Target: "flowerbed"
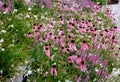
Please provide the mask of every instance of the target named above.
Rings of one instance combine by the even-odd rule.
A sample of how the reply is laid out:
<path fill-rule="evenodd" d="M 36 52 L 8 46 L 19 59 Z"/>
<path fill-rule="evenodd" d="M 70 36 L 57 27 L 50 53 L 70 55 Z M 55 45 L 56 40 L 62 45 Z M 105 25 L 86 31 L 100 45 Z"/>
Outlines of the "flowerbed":
<path fill-rule="evenodd" d="M 2 44 L 0 55 L 2 62 L 0 68 L 3 79 L 5 75 L 6 76 L 14 76 L 14 70 L 16 75 L 16 67 L 26 65 L 24 72 L 24 80 L 36 81 L 39 82 L 43 81 L 56 82 L 70 82 L 74 81 L 79 82 L 97 82 L 106 81 L 108 77 L 111 73 L 113 68 L 118 66 L 116 59 L 116 57 L 118 54 L 117 48 L 119 48 L 118 44 L 118 40 L 117 33 L 119 29 L 114 25 L 114 19 L 112 18 L 112 14 L 109 9 L 105 13 L 101 12 L 101 8 L 98 4 L 92 3 L 94 5 L 83 7 L 79 6 L 76 1 L 69 2 L 67 1 L 64 2 L 60 1 L 55 1 L 47 4 L 47 8 L 40 4 L 41 8 L 38 8 L 38 4 L 30 6 L 28 3 L 29 9 L 27 6 L 21 7 L 20 3 L 16 3 L 16 8 L 18 8 L 18 11 L 7 14 L 2 14 L 2 19 L 7 16 L 10 22 L 4 23 L 7 20 L 3 20 L 2 28 L 8 30 L 0 37 L 5 38 L 0 40 L 5 43 Z M 6 59 L 10 62 L 5 65 L 3 64 L 6 63 Z M 7 67 L 11 68 L 7 70 Z M 13 75 L 9 74 L 13 73 Z"/>

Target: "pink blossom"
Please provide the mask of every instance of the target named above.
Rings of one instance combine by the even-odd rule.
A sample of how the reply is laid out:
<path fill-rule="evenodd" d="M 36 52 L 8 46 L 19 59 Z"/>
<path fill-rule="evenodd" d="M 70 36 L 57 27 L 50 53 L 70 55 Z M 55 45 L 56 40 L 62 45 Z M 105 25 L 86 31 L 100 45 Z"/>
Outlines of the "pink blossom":
<path fill-rule="evenodd" d="M 48 45 L 46 44 L 44 47 L 44 51 L 46 56 L 49 58 L 51 58 L 50 53 L 50 49 Z"/>
<path fill-rule="evenodd" d="M 84 40 L 81 45 L 81 50 L 85 51 L 88 50 L 88 46 Z"/>
<path fill-rule="evenodd" d="M 90 55 L 90 59 L 89 57 L 90 62 L 94 62 L 95 60 L 95 56 L 94 55 Z"/>
<path fill-rule="evenodd" d="M 71 51 L 77 51 L 76 44 L 75 46 L 74 40 L 71 40 L 71 43 L 68 43 L 68 45 Z"/>
<path fill-rule="evenodd" d="M 59 41 L 58 37 L 54 36 L 54 39 L 53 39 L 57 45 L 58 44 L 59 44 L 60 41 Z"/>
<path fill-rule="evenodd" d="M 50 8 L 51 6 L 51 0 L 44 0 L 44 2 L 45 2 L 47 7 Z"/>
<path fill-rule="evenodd" d="M 92 27 L 93 25 L 91 21 L 92 20 L 88 20 L 87 25 L 88 26 Z"/>
<path fill-rule="evenodd" d="M 38 38 L 39 33 L 40 32 L 36 31 L 35 30 L 34 35 L 35 40 L 39 39 Z"/>
<path fill-rule="evenodd" d="M 68 26 L 70 29 L 74 29 L 74 23 L 69 22 Z"/>
<path fill-rule="evenodd" d="M 81 71 L 85 72 L 87 69 L 86 63 L 85 60 L 86 62 L 85 58 L 82 58 L 79 66 L 80 66 Z"/>
<path fill-rule="evenodd" d="M 82 79 L 81 79 L 80 75 L 77 75 L 76 80 L 76 82 L 81 82 Z"/>
<path fill-rule="evenodd" d="M 71 63 L 75 63 L 73 62 L 77 59 L 77 55 L 73 55 L 68 57 L 68 62 Z"/>
<path fill-rule="evenodd" d="M 50 74 L 53 76 L 57 76 L 58 74 L 57 73 L 56 66 L 54 64 L 50 70 Z"/>
<path fill-rule="evenodd" d="M 38 3 L 38 0 L 34 0 L 35 3 Z"/>
<path fill-rule="evenodd" d="M 59 31 L 59 35 L 65 34 L 64 33 L 63 29 L 60 29 Z"/>
<path fill-rule="evenodd" d="M 85 81 L 86 82 L 88 82 L 89 78 L 89 76 L 87 74 Z"/>
<path fill-rule="evenodd" d="M 104 73 L 104 78 L 107 78 L 109 75 L 107 71 L 105 72 Z"/>
<path fill-rule="evenodd" d="M 3 12 L 6 13 L 9 11 L 9 8 L 7 4 L 3 4 L 1 9 L 2 9 Z"/>
<path fill-rule="evenodd" d="M 95 34 L 99 34 L 98 33 L 97 29 L 94 29 L 93 33 Z"/>
<path fill-rule="evenodd" d="M 85 72 L 87 69 L 85 57 L 84 55 L 82 58 L 79 56 L 78 56 L 75 61 L 76 61 L 77 66 L 75 67 L 81 70 L 83 72 Z"/>
<path fill-rule="evenodd" d="M 0 0 L 0 10 L 3 4 L 2 0 L 1 2 Z"/>
<path fill-rule="evenodd" d="M 32 4 L 31 0 L 24 0 L 25 4 L 28 6 L 30 6 Z"/>
<path fill-rule="evenodd" d="M 60 44 L 61 46 L 65 46 L 65 42 L 64 41 L 60 41 Z"/>
<path fill-rule="evenodd" d="M 53 34 L 51 32 L 47 34 L 47 37 L 48 39 L 52 38 Z"/>
<path fill-rule="evenodd" d="M 81 61 L 81 57 L 79 56 L 78 56 L 75 61 L 77 62 L 75 63 L 79 65 Z"/>
<path fill-rule="evenodd" d="M 70 52 L 69 48 L 63 47 L 61 47 L 62 54 L 63 53 L 69 53 Z"/>
<path fill-rule="evenodd" d="M 107 47 L 105 43 L 101 44 L 102 46 L 102 48 L 106 49 L 106 47 Z"/>
<path fill-rule="evenodd" d="M 86 28 L 80 27 L 79 25 L 79 32 L 81 33 L 86 32 Z"/>
<path fill-rule="evenodd" d="M 98 72 L 97 70 L 97 74 L 99 77 L 102 73 L 102 69 L 101 68 Z"/>
<path fill-rule="evenodd" d="M 100 44 L 96 44 L 95 47 L 96 51 L 97 50 L 100 48 Z"/>
<path fill-rule="evenodd" d="M 103 64 L 105 68 L 108 64 L 108 61 L 106 60 L 105 61 L 104 59 Z"/>
<path fill-rule="evenodd" d="M 93 36 L 93 42 L 96 43 L 98 39 L 97 39 L 96 35 L 94 38 Z"/>

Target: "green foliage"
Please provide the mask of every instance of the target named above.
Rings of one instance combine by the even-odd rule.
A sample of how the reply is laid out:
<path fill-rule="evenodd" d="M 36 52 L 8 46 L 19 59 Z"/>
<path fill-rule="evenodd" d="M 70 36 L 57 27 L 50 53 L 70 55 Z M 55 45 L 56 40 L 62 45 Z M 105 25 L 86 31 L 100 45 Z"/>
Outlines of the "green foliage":
<path fill-rule="evenodd" d="M 98 1 L 100 5 L 106 5 L 106 0 L 92 0 L 97 3 Z"/>

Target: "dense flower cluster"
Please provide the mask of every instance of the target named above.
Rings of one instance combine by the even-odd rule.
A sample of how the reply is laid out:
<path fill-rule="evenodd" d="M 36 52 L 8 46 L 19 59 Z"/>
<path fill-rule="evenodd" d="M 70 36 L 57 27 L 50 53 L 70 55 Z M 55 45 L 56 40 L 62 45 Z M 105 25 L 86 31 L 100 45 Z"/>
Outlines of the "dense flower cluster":
<path fill-rule="evenodd" d="M 49 23 L 45 23 L 35 24 L 33 26 L 33 31 L 27 34 L 26 33 L 26 37 L 35 39 L 34 40 L 34 45 L 40 43 L 40 46 L 42 46 L 43 53 L 38 54 L 43 55 L 47 57 L 48 59 L 49 60 L 45 61 L 47 64 L 45 65 L 51 65 L 47 62 L 53 61 L 51 62 L 60 62 L 56 64 L 52 63 L 52 65 L 47 68 L 46 72 L 49 71 L 45 76 L 44 75 L 41 77 L 49 77 L 49 74 L 55 77 L 54 78 L 54 79 L 59 77 L 60 73 L 67 74 L 68 74 L 71 81 L 72 80 L 78 82 L 84 81 L 86 82 L 94 80 L 95 81 L 101 81 L 108 77 L 109 73 L 108 69 L 108 64 L 109 60 L 104 58 L 104 55 L 110 54 L 112 55 L 116 45 L 118 44 L 118 40 L 116 34 L 119 28 L 115 27 L 104 27 L 104 23 L 102 22 L 102 18 L 96 16 L 96 14 L 100 13 L 101 9 L 101 8 L 98 4 L 94 4 L 91 6 L 87 6 L 86 10 L 89 10 L 89 14 L 80 7 L 80 5 L 73 1 L 74 2 L 68 2 L 56 1 L 58 2 L 54 4 L 55 9 L 54 14 L 55 17 L 53 17 L 49 19 Z M 78 71 L 74 77 L 74 75 L 71 71 L 75 72 L 77 69 Z M 106 13 L 107 16 L 110 16 L 112 14 Z M 69 68 L 69 66 L 70 65 L 73 67 Z M 62 67 L 63 64 L 66 67 Z M 59 59 L 59 58 L 63 58 L 64 59 Z M 72 70 L 69 72 L 68 71 L 68 70 Z M 43 73 L 45 73 L 45 72 L 40 71 Z M 68 67 L 68 69 L 65 68 Z M 71 78 L 75 77 L 74 78 L 74 79 Z M 106 54 L 103 53 L 105 52 Z"/>
<path fill-rule="evenodd" d="M 4 82 L 6 79 L 10 78 L 11 81 L 16 81 L 20 74 L 22 73 L 23 77 L 21 80 L 24 82 L 28 80 L 29 81 L 44 82 L 42 81 L 49 82 L 101 82 L 107 79 L 120 74 L 119 69 L 119 62 L 120 58 L 119 57 L 119 53 L 118 49 L 120 50 L 118 43 L 119 43 L 118 36 L 119 28 L 114 25 L 115 20 L 112 13 L 110 9 L 106 9 L 103 14 L 102 7 L 98 4 L 94 3 L 90 0 L 21 0 L 2 0 L 0 3 L 0 61 L 1 59 L 0 66 L 0 81 Z"/>

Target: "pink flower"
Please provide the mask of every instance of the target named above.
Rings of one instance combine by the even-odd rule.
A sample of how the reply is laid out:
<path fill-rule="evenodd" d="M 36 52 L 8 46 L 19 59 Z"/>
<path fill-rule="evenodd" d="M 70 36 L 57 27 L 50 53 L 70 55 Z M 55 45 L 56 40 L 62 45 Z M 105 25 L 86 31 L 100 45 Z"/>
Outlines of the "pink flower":
<path fill-rule="evenodd" d="M 36 25 L 35 23 L 33 26 L 33 30 L 36 31 L 37 31 L 39 27 L 40 30 L 41 27 Z"/>
<path fill-rule="evenodd" d="M 24 0 L 25 4 L 28 6 L 30 6 L 32 4 L 31 0 Z"/>
<path fill-rule="evenodd" d="M 100 48 L 100 44 L 96 44 L 95 47 L 96 51 L 97 50 Z"/>
<path fill-rule="evenodd" d="M 54 36 L 54 39 L 53 39 L 56 44 L 59 44 L 59 40 L 58 37 Z"/>
<path fill-rule="evenodd" d="M 44 2 L 45 2 L 47 7 L 50 8 L 51 6 L 51 0 L 44 0 Z"/>
<path fill-rule="evenodd" d="M 82 57 L 82 58 L 79 56 L 78 56 L 75 61 L 76 61 L 77 66 L 75 67 L 81 70 L 83 72 L 85 72 L 87 69 L 86 65 L 85 56 Z"/>
<path fill-rule="evenodd" d="M 102 45 L 102 48 L 106 49 L 107 45 L 104 43 L 100 45 Z"/>
<path fill-rule="evenodd" d="M 50 70 L 50 74 L 53 76 L 57 76 L 56 64 L 55 66 L 54 64 Z"/>
<path fill-rule="evenodd" d="M 77 59 L 77 55 L 73 55 L 68 57 L 68 62 L 71 63 L 75 63 L 73 62 Z"/>
<path fill-rule="evenodd" d="M 96 40 L 98 40 L 96 36 L 94 38 L 93 36 L 93 41 L 94 43 L 98 41 Z"/>
<path fill-rule="evenodd" d="M 93 26 L 93 25 L 91 21 L 92 20 L 88 20 L 87 25 L 91 27 Z"/>
<path fill-rule="evenodd" d="M 74 23 L 69 22 L 68 26 L 70 29 L 74 29 Z"/>
<path fill-rule="evenodd" d="M 81 45 L 81 50 L 85 51 L 88 50 L 88 46 L 84 40 Z"/>
<path fill-rule="evenodd" d="M 90 55 L 90 59 L 89 57 L 90 62 L 94 62 L 95 60 L 95 56 L 94 55 Z"/>
<path fill-rule="evenodd" d="M 78 56 L 75 61 L 77 62 L 75 63 L 79 65 L 81 61 L 81 57 L 79 56 Z"/>
<path fill-rule="evenodd" d="M 98 34 L 98 32 L 96 28 L 95 28 L 93 32 L 94 34 Z"/>
<path fill-rule="evenodd" d="M 85 81 L 86 82 L 88 82 L 89 78 L 89 76 L 87 74 Z"/>
<path fill-rule="evenodd" d="M 65 42 L 63 41 L 61 41 L 60 44 L 61 46 L 65 46 Z"/>
<path fill-rule="evenodd" d="M 76 80 L 76 82 L 81 82 L 81 78 L 80 75 L 77 75 Z"/>
<path fill-rule="evenodd" d="M 51 58 L 50 53 L 50 49 L 48 45 L 46 44 L 44 47 L 44 51 L 47 57 L 50 58 Z"/>
<path fill-rule="evenodd" d="M 75 46 L 74 40 L 71 40 L 71 43 L 68 43 L 68 45 L 71 51 L 77 51 L 76 44 Z"/>
<path fill-rule="evenodd" d="M 0 10 L 3 4 L 2 0 L 1 2 L 0 0 Z"/>
<path fill-rule="evenodd" d="M 105 72 L 104 73 L 104 78 L 107 78 L 109 75 L 107 71 Z"/>
<path fill-rule="evenodd" d="M 38 0 L 34 0 L 35 3 L 38 3 Z"/>
<path fill-rule="evenodd" d="M 51 32 L 47 34 L 47 37 L 48 39 L 52 38 L 53 34 Z"/>
<path fill-rule="evenodd" d="M 65 34 L 64 33 L 63 29 L 60 29 L 59 31 L 59 35 Z"/>
<path fill-rule="evenodd" d="M 85 58 L 82 58 L 80 64 L 80 68 L 82 72 L 85 72 L 87 70 L 86 61 L 85 63 Z"/>
<path fill-rule="evenodd" d="M 108 61 L 106 60 L 104 60 L 103 64 L 105 68 L 108 64 Z"/>
<path fill-rule="evenodd" d="M 25 35 L 27 36 L 25 37 L 29 38 L 33 37 L 33 34 L 29 33 Z"/>
<path fill-rule="evenodd" d="M 3 4 L 2 6 L 2 10 L 5 14 L 6 13 L 9 11 L 9 8 L 7 4 Z"/>
<path fill-rule="evenodd" d="M 38 39 L 39 32 L 37 30 L 34 32 L 34 36 L 35 40 Z"/>
<path fill-rule="evenodd" d="M 102 73 L 102 69 L 101 68 L 98 72 L 97 70 L 97 74 L 99 77 Z"/>
<path fill-rule="evenodd" d="M 79 28 L 79 32 L 82 33 L 86 32 L 86 28 L 80 27 Z"/>

